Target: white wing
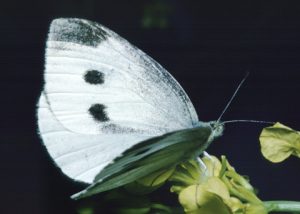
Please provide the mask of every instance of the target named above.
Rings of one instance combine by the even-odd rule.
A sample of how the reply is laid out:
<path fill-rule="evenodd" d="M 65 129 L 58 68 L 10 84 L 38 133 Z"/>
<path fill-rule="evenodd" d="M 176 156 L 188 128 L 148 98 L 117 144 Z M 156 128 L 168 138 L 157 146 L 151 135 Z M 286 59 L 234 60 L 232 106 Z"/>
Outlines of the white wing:
<path fill-rule="evenodd" d="M 42 93 L 38 105 L 38 119 L 39 130 L 45 145 L 49 153 L 56 163 L 62 170 L 65 174 L 74 179 L 88 183 L 91 183 L 96 175 L 116 157 L 120 155 L 125 150 L 137 143 L 145 139 L 146 135 L 130 134 L 132 133 L 91 135 L 86 135 L 72 132 L 64 127 L 51 112 L 50 107 L 46 100 L 44 93 Z"/>
<path fill-rule="evenodd" d="M 195 126 L 198 120 L 194 107 L 186 94 L 174 78 L 154 60 L 110 30 L 100 25 L 86 20 L 76 19 L 57 19 L 52 22 L 48 38 L 46 53 L 45 86 L 44 93 L 41 97 L 38 116 L 41 135 L 50 154 L 66 174 L 73 178 L 89 183 L 97 173 L 110 162 L 127 149 L 142 140 L 168 132 Z M 53 126 L 55 131 L 46 129 Z M 62 152 L 64 156 L 59 157 Z"/>

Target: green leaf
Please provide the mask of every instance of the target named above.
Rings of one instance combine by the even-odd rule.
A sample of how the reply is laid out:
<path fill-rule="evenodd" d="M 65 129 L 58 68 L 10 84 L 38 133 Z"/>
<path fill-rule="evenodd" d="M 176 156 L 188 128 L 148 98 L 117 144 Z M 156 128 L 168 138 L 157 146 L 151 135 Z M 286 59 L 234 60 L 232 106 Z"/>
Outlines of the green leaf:
<path fill-rule="evenodd" d="M 270 161 L 275 163 L 280 162 L 286 159 L 291 155 L 294 155 L 300 158 L 300 133 L 290 128 L 279 123 L 277 123 L 270 127 L 264 128 L 259 138 L 261 146 L 261 151 L 264 157 Z"/>
<path fill-rule="evenodd" d="M 73 199 L 77 199 L 85 197 L 122 186 L 144 177 L 159 170 L 169 169 L 176 166 L 179 163 L 195 157 L 202 153 L 207 147 L 213 138 L 211 126 L 207 125 L 191 129 L 182 130 L 170 133 L 157 137 L 151 139 L 138 144 L 125 152 L 123 156 L 117 159 L 97 175 L 93 184 L 92 184 L 86 189 L 72 196 Z"/>
<path fill-rule="evenodd" d="M 77 210 L 78 214 L 94 214 L 94 209 L 91 207 L 82 207 Z"/>
<path fill-rule="evenodd" d="M 152 208 L 146 207 L 142 208 L 144 207 L 140 208 L 120 208 L 116 210 L 116 213 L 121 214 L 149 214 L 149 213 L 151 209 Z"/>
<path fill-rule="evenodd" d="M 117 191 L 112 191 L 108 193 L 105 197 L 103 201 L 109 208 L 109 213 L 131 214 L 136 214 L 134 213 L 141 214 L 147 214 L 150 212 L 151 208 L 151 201 L 145 196 L 137 196 L 124 192 L 126 191 L 121 191 L 115 190 Z"/>

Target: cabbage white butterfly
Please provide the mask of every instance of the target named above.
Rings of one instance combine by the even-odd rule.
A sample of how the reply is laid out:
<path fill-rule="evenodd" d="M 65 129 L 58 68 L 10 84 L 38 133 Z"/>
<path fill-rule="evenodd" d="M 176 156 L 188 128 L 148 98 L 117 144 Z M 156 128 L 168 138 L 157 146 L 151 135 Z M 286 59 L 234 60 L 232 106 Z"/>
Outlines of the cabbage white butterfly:
<path fill-rule="evenodd" d="M 214 139 L 222 134 L 224 125 L 219 122 L 199 122 L 196 112 L 189 98 L 176 80 L 162 67 L 150 57 L 110 30 L 99 24 L 87 20 L 72 18 L 60 18 L 52 21 L 47 42 L 44 78 L 45 84 L 38 103 L 38 123 L 40 135 L 45 146 L 53 160 L 63 173 L 75 180 L 92 184 L 88 189 L 94 191 L 83 191 L 73 197 L 79 198 L 118 187 L 124 185 L 158 170 L 165 168 L 172 167 L 181 162 L 200 155 Z"/>

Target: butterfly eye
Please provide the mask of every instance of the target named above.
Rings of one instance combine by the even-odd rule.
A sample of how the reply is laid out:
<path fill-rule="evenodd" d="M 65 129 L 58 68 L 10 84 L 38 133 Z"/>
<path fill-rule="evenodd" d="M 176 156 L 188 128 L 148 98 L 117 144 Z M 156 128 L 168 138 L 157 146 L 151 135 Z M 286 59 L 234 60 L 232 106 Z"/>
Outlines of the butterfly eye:
<path fill-rule="evenodd" d="M 92 115 L 94 119 L 98 121 L 103 122 L 109 121 L 109 119 L 105 111 L 106 106 L 102 104 L 94 104 L 89 108 L 88 112 Z"/>
<path fill-rule="evenodd" d="M 94 84 L 103 84 L 104 82 L 104 74 L 102 72 L 95 70 L 89 70 L 85 73 L 84 78 L 84 79 L 87 83 Z"/>

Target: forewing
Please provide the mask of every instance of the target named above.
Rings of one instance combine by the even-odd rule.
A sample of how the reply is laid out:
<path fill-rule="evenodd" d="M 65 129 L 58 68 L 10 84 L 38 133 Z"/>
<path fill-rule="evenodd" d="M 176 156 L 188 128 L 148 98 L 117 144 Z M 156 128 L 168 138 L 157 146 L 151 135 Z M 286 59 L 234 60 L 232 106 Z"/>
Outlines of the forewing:
<path fill-rule="evenodd" d="M 44 144 L 52 157 L 65 174 L 74 179 L 89 183 L 93 180 L 96 174 L 126 150 L 143 140 L 175 130 L 194 127 L 198 120 L 196 113 L 189 99 L 181 87 L 171 75 L 151 58 L 108 29 L 98 24 L 86 20 L 76 19 L 57 19 L 52 22 L 48 37 L 46 52 L 45 79 L 45 87 L 39 102 L 38 113 L 38 121 L 40 133 Z"/>
<path fill-rule="evenodd" d="M 52 22 L 49 33 L 46 52 L 45 91 L 46 98 L 54 115 L 64 127 L 74 132 L 86 134 L 121 133 L 137 132 L 148 135 L 157 135 L 176 130 L 193 127 L 198 121 L 196 113 L 188 97 L 181 87 L 171 75 L 154 60 L 110 30 L 96 23 L 80 19 L 57 19 Z"/>

